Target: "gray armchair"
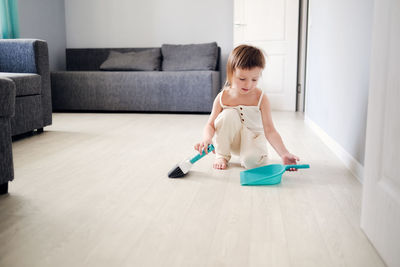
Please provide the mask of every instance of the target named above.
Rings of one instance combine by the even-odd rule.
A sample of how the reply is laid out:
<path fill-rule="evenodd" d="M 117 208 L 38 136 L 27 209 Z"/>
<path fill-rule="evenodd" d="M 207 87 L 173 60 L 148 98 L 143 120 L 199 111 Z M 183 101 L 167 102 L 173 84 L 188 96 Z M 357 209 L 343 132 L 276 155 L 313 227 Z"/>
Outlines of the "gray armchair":
<path fill-rule="evenodd" d="M 36 129 L 43 130 L 43 127 L 52 124 L 52 109 L 49 64 L 48 49 L 46 41 L 34 39 L 4 39 L 0 41 L 0 78 L 8 78 L 14 82 L 16 89 L 15 116 L 11 118 L 11 124 L 12 136 L 32 131 Z"/>
<path fill-rule="evenodd" d="M 8 181 L 13 180 L 13 167 L 11 141 L 12 136 L 18 135 L 36 130 L 42 132 L 44 127 L 52 123 L 52 110 L 49 66 L 48 49 L 46 41 L 31 39 L 1 39 L 0 42 L 0 194 L 7 193 L 8 187 Z"/>

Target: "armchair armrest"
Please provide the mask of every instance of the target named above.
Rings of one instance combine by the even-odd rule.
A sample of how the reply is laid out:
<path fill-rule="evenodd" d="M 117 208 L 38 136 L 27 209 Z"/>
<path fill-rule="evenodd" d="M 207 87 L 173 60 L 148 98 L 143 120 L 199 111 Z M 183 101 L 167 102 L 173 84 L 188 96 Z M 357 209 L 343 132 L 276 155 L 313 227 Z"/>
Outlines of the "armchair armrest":
<path fill-rule="evenodd" d="M 7 78 L 0 78 L 0 117 L 10 117 L 14 116 L 15 110 L 15 102 L 16 92 L 15 85 L 13 81 Z"/>
<path fill-rule="evenodd" d="M 50 125 L 52 122 L 52 104 L 50 82 L 49 55 L 47 42 L 43 40 L 33 39 L 0 39 L 0 72 L 25 73 L 35 73 L 40 75 L 42 87 L 41 94 L 42 100 L 43 118 L 44 126 Z"/>

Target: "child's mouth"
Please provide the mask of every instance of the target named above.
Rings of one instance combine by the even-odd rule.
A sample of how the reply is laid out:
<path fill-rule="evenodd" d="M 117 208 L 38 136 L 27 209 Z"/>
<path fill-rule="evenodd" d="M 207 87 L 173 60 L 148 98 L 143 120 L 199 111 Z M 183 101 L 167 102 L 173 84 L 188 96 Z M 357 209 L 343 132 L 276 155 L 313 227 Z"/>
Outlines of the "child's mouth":
<path fill-rule="evenodd" d="M 248 92 L 249 90 L 250 89 L 242 88 L 243 91 Z"/>

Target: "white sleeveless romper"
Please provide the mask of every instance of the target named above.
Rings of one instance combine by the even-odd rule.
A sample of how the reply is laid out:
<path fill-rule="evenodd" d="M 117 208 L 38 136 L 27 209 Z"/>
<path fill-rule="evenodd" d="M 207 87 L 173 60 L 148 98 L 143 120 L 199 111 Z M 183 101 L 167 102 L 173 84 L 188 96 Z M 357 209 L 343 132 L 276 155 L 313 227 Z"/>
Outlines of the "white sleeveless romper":
<path fill-rule="evenodd" d="M 266 164 L 267 154 L 267 141 L 264 134 L 260 108 L 263 92 L 261 94 L 257 106 L 248 106 L 244 105 L 232 106 L 225 106 L 222 102 L 223 90 L 220 97 L 220 104 L 223 109 L 214 122 L 215 130 L 214 144 L 217 158 L 225 158 L 228 162 L 230 159 L 232 154 L 239 155 L 242 166 L 246 168 L 255 168 Z"/>

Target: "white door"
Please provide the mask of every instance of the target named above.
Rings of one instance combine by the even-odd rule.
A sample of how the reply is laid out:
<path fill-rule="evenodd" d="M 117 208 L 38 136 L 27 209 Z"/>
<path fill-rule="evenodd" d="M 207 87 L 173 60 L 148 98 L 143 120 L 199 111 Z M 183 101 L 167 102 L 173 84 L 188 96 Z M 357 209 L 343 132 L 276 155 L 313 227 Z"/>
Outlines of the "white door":
<path fill-rule="evenodd" d="M 299 0 L 234 0 L 234 46 L 244 43 L 254 45 L 262 49 L 267 55 L 267 63 L 261 80 L 259 86 L 265 90 L 270 99 L 273 110 L 280 110 L 295 111 L 296 107 L 297 65 Z"/>
<path fill-rule="evenodd" d="M 400 2 L 396 0 L 375 0 L 374 7 L 374 15 L 370 77 L 366 149 L 364 173 L 361 226 L 386 263 L 390 267 L 400 267 L 400 153 L 400 56 Z"/>

